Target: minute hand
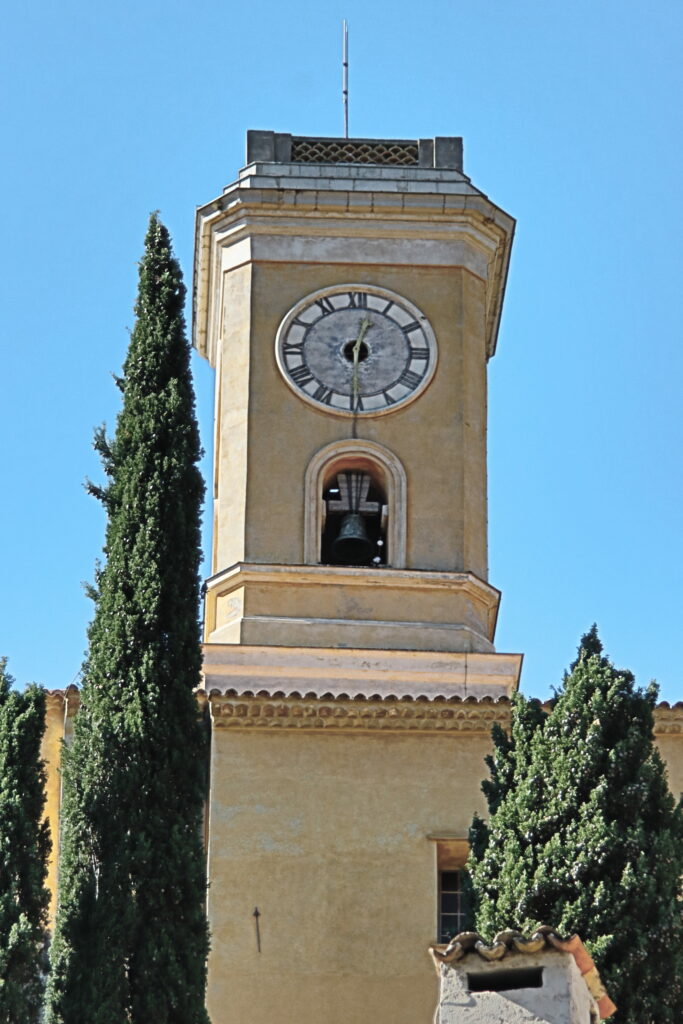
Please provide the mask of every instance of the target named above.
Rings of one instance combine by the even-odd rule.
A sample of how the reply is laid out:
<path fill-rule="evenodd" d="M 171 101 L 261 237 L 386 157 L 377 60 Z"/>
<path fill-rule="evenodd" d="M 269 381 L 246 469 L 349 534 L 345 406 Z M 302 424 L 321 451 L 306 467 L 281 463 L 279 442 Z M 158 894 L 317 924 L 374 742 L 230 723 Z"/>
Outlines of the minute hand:
<path fill-rule="evenodd" d="M 359 393 L 358 369 L 359 365 L 361 347 L 363 342 L 364 337 L 372 323 L 368 317 L 364 317 L 361 321 L 358 336 L 354 343 L 352 351 L 353 366 L 352 383 L 352 389 L 354 400 L 354 405 L 357 405 L 357 401 Z"/>

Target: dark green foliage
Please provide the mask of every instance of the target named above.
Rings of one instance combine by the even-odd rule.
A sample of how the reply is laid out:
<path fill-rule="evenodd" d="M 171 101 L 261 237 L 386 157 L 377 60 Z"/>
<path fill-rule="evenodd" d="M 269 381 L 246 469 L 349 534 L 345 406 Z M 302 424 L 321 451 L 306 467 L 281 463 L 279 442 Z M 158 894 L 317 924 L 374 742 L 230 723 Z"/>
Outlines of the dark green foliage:
<path fill-rule="evenodd" d="M 50 844 L 48 823 L 41 821 L 45 800 L 45 776 L 40 754 L 41 741 L 45 727 L 45 694 L 40 688 L 33 686 L 21 693 L 11 688 L 13 680 L 6 671 L 6 659 L 0 659 L 0 1020 L 5 1024 L 33 1024 L 38 1021 L 43 997 L 44 952 L 49 895 L 45 887 L 45 882 Z"/>
<path fill-rule="evenodd" d="M 537 730 L 545 720 L 546 715 L 538 701 L 526 701 L 520 693 L 513 696 L 513 708 L 510 735 L 496 724 L 492 731 L 494 753 L 485 758 L 491 777 L 481 783 L 488 805 L 489 823 L 475 815 L 470 830 L 471 857 L 468 871 L 465 875 L 465 884 L 468 893 L 469 915 L 468 927 L 484 929 L 481 905 L 490 902 L 494 909 L 501 897 L 498 887 L 500 880 L 507 879 L 510 873 L 521 871 L 524 878 L 524 865 L 519 861 L 525 845 L 505 832 L 507 824 L 516 820 L 515 815 L 524 813 L 517 797 L 527 797 L 528 804 L 535 803 L 533 789 L 518 793 L 518 780 L 527 774 L 530 745 Z M 503 843 L 498 843 L 491 833 L 497 828 L 503 830 Z M 485 894 L 481 891 L 485 884 Z M 500 930 L 494 926 L 493 932 Z M 510 796 L 514 791 L 515 799 Z"/>
<path fill-rule="evenodd" d="M 632 673 L 616 670 L 603 654 L 595 626 L 581 641 L 578 655 L 546 719 L 538 707 L 516 696 L 511 736 L 495 733 L 490 781 L 483 783 L 490 810 L 489 823 L 473 822 L 471 870 L 476 928 L 489 937 L 506 926 L 528 932 L 541 923 L 550 924 L 563 934 L 578 932 L 595 958 L 608 992 L 618 1007 L 614 1024 L 679 1024 L 683 1019 L 683 939 L 680 880 L 683 873 L 683 811 L 668 791 L 664 766 L 653 742 L 653 712 L 657 688 L 636 689 Z"/>
<path fill-rule="evenodd" d="M 94 437 L 108 479 L 106 488 L 90 487 L 107 508 L 106 563 L 96 573 L 94 620 L 91 625 L 81 702 L 71 747 L 65 751 L 63 813 L 58 920 L 51 953 L 51 975 L 48 992 L 48 1021 L 55 1024 L 205 1024 L 204 995 L 208 935 L 204 909 L 205 869 L 201 830 L 207 753 L 193 690 L 199 681 L 200 654 L 198 622 L 200 537 L 199 516 L 204 488 L 196 465 L 200 454 L 183 314 L 185 291 L 167 232 L 155 215 L 151 218 L 141 265 L 136 318 L 122 379 L 123 406 L 112 441 L 100 429 Z"/>

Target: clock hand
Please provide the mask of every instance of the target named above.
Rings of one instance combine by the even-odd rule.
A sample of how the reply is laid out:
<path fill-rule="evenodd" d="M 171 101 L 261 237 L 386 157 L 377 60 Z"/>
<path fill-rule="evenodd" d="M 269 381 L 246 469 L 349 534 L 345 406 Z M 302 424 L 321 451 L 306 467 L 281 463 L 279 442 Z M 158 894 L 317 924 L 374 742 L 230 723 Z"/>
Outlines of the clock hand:
<path fill-rule="evenodd" d="M 354 343 L 352 351 L 353 364 L 352 383 L 352 390 L 354 398 L 354 405 L 357 406 L 359 390 L 358 370 L 361 348 L 365 334 L 372 324 L 372 322 L 368 317 L 364 317 L 360 322 L 359 333 L 357 338 Z"/>

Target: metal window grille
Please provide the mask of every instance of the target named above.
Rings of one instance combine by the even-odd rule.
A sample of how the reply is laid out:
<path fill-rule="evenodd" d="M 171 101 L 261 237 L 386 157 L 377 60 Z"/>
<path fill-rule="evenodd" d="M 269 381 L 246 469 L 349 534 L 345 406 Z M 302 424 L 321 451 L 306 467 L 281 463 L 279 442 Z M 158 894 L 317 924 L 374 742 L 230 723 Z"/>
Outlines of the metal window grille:
<path fill-rule="evenodd" d="M 458 871 L 442 871 L 439 876 L 439 909 L 438 932 L 440 943 L 446 943 L 464 929 L 465 920 L 463 900 L 462 881 L 462 873 Z"/>

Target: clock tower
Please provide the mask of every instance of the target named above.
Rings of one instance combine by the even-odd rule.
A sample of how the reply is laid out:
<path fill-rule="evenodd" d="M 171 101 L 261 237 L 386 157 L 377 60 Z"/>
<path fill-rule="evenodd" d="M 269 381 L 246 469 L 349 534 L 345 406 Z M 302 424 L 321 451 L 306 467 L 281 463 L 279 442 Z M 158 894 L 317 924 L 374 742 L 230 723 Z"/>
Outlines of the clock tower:
<path fill-rule="evenodd" d="M 249 131 L 246 167 L 220 197 L 197 211 L 193 343 L 216 369 L 213 565 L 205 593 L 205 700 L 212 725 L 211 782 L 207 826 L 210 925 L 209 1010 L 213 1024 L 264 1024 L 278 1018 L 303 1024 L 430 1021 L 438 988 L 427 948 L 460 925 L 459 871 L 466 857 L 468 824 L 477 808 L 491 723 L 506 719 L 506 700 L 517 685 L 522 656 L 495 652 L 494 633 L 500 594 L 487 580 L 486 367 L 495 350 L 514 223 L 464 176 L 461 139 L 380 140 L 317 138 Z"/>

